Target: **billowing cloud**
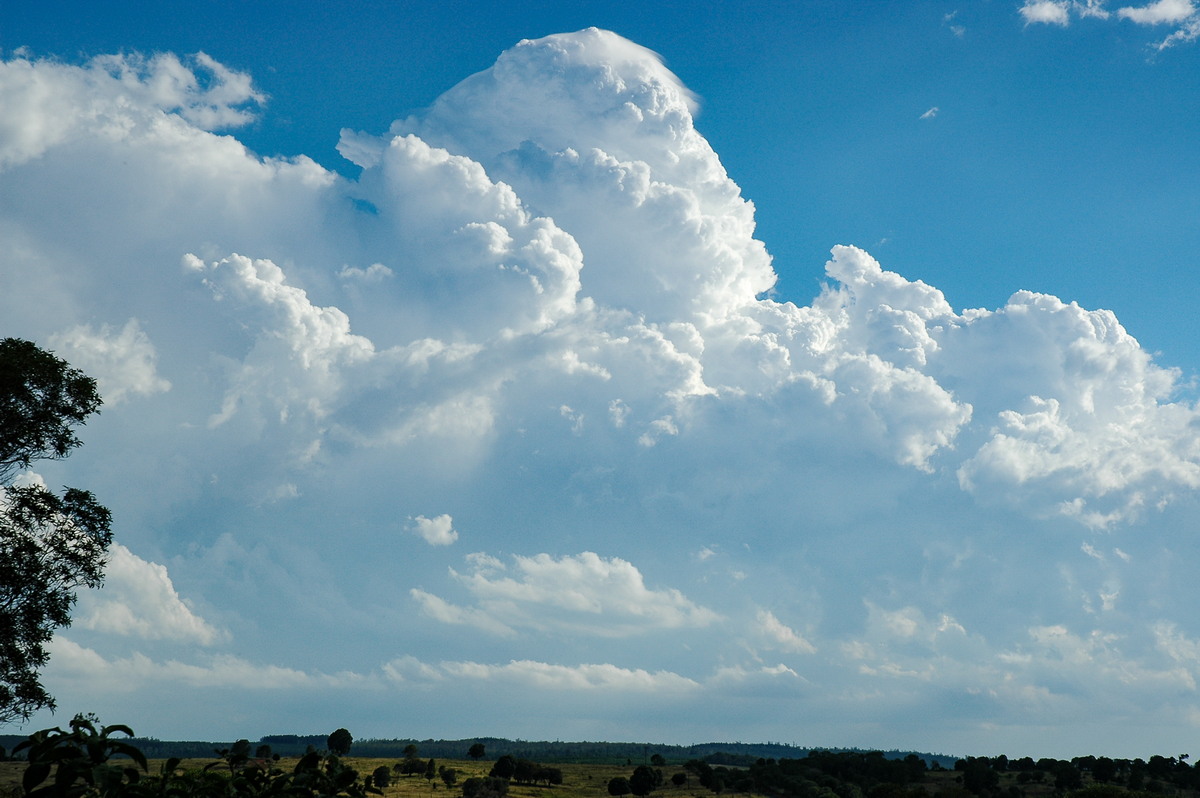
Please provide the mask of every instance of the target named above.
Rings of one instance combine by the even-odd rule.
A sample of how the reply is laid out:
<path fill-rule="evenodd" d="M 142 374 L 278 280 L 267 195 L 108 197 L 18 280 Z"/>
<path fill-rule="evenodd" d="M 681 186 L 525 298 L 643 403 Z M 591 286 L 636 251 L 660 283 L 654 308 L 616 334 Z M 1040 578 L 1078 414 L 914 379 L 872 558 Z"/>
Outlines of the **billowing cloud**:
<path fill-rule="evenodd" d="M 195 613 L 185 600 L 179 596 L 164 566 L 144 560 L 119 543 L 113 543 L 109 552 L 103 589 L 83 593 L 76 615 L 76 624 L 85 629 L 152 640 L 171 640 L 211 645 L 221 640 L 224 634 Z"/>
<path fill-rule="evenodd" d="M 168 391 L 171 383 L 156 373 L 157 355 L 149 337 L 141 330 L 137 319 L 130 319 L 119 332 L 104 324 L 98 331 L 87 325 L 76 326 L 53 336 L 48 341 L 72 365 L 97 379 L 99 393 L 107 405 L 117 404 L 132 396 L 146 396 Z"/>

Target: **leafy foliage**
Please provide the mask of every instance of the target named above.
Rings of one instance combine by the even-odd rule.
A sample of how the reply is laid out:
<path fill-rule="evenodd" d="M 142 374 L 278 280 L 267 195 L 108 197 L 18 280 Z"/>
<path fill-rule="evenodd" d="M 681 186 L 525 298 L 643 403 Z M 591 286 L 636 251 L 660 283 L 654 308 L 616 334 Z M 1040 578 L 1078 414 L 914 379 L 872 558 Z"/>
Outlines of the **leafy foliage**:
<path fill-rule="evenodd" d="M 103 577 L 104 557 L 112 538 L 110 513 L 87 491 L 69 488 L 60 496 L 38 484 L 12 486 L 14 475 L 39 459 L 61 459 L 81 443 L 72 431 L 101 405 L 94 381 L 28 341 L 6 338 L 0 341 L 0 724 L 28 718 L 39 708 L 56 706 L 38 678 L 38 671 L 49 661 L 45 646 L 57 628 L 68 626 L 77 588 L 100 586 Z"/>
<path fill-rule="evenodd" d="M 141 775 L 147 768 L 147 762 L 140 750 L 126 741 L 110 736 L 116 732 L 131 738 L 132 730 L 122 725 L 105 726 L 97 729 L 93 718 L 77 716 L 69 723 L 70 732 L 57 727 L 36 732 L 14 748 L 14 755 L 24 753 L 29 763 L 21 782 L 26 798 L 80 798 L 84 796 L 120 796 L 125 787 L 138 784 Z M 109 759 L 117 755 L 127 756 L 138 768 L 111 764 Z"/>
<path fill-rule="evenodd" d="M 0 341 L 0 483 L 7 483 L 14 474 L 41 459 L 62 459 L 81 443 L 72 430 L 99 409 L 101 402 L 94 380 L 31 342 L 13 338 L 5 338 Z"/>
<path fill-rule="evenodd" d="M 278 766 L 279 757 L 260 747 L 252 757 L 249 742 L 243 739 L 217 752 L 219 758 L 200 771 L 182 771 L 179 758 L 168 759 L 158 775 L 145 775 L 148 768 L 144 754 L 126 739 L 112 737 L 115 732 L 131 737 L 132 730 L 120 725 L 97 728 L 94 718 L 75 717 L 68 733 L 58 728 L 37 732 L 16 747 L 15 753 L 25 753 L 29 762 L 22 782 L 25 798 L 367 798 L 371 794 L 382 795 L 371 779 L 361 780 L 358 772 L 335 755 L 312 751 L 304 756 L 289 773 Z M 127 757 L 128 764 L 110 762 L 114 757 Z"/>

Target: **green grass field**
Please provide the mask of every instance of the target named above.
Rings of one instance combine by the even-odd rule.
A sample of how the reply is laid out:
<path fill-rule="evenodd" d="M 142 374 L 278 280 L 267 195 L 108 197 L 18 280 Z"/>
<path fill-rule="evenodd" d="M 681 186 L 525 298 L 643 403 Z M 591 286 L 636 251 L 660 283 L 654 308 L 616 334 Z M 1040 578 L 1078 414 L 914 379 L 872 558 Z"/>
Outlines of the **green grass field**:
<path fill-rule="evenodd" d="M 557 763 L 553 765 L 563 771 L 563 784 L 549 787 L 511 784 L 509 798 L 608 798 L 607 781 L 616 776 L 629 776 L 634 767 L 628 766 Z M 461 795 L 461 783 L 468 778 L 487 775 L 493 761 L 453 760 L 437 760 L 438 765 L 458 770 L 457 785 L 448 789 L 438 777 L 432 783 L 419 775 L 395 777 L 391 785 L 383 791 L 386 798 L 455 798 Z M 0 798 L 20 795 L 19 785 L 25 765 L 20 762 L 0 762 Z M 357 758 L 351 755 L 342 760 L 366 776 L 380 766 L 393 767 L 398 759 Z M 696 785 L 691 790 L 668 785 L 655 794 L 677 798 L 710 798 L 712 794 Z M 186 769 L 200 769 L 211 763 L 214 759 L 187 759 L 181 766 Z M 277 765 L 282 769 L 291 771 L 299 758 L 282 758 Z M 150 760 L 150 773 L 158 773 L 164 760 Z M 668 766 L 662 769 L 667 778 L 680 769 Z"/>
<path fill-rule="evenodd" d="M 630 775 L 635 765 L 591 764 L 575 764 L 556 762 L 552 764 L 563 771 L 563 784 L 555 786 L 531 786 L 511 784 L 508 798 L 608 798 L 607 785 L 612 777 Z M 493 763 L 490 759 L 480 761 L 453 759 L 437 760 L 437 765 L 457 769 L 457 785 L 448 789 L 438 777 L 431 782 L 418 775 L 396 777 L 384 791 L 385 798 L 459 798 L 462 782 L 468 778 L 487 775 Z M 923 781 L 909 786 L 936 798 L 976 798 L 961 786 L 958 772 L 947 770 L 928 772 Z M 678 764 L 661 767 L 667 784 L 652 794 L 656 798 L 714 798 L 714 794 L 699 786 L 693 778 L 690 786 L 676 787 L 670 784 L 670 776 L 683 770 Z M 1022 798 L 1051 798 L 1054 794 L 1053 782 L 1018 784 L 1016 772 L 1001 774 L 999 786 L 993 796 L 1008 796 L 1010 788 L 1019 786 Z M 20 780 L 25 767 L 23 762 L 0 762 L 0 798 L 21 798 Z M 343 760 L 365 777 L 381 765 L 390 768 L 399 761 L 394 758 L 362 758 L 350 756 Z M 210 758 L 183 760 L 182 768 L 199 770 L 215 760 Z M 1164 798 L 1200 798 L 1196 792 L 1173 790 L 1164 794 Z M 277 765 L 289 772 L 299 760 L 294 757 L 285 757 Z M 150 760 L 150 773 L 157 773 L 165 760 Z M 1083 786 L 1088 787 L 1092 783 L 1086 776 Z M 735 794 L 727 790 L 726 797 Z"/>

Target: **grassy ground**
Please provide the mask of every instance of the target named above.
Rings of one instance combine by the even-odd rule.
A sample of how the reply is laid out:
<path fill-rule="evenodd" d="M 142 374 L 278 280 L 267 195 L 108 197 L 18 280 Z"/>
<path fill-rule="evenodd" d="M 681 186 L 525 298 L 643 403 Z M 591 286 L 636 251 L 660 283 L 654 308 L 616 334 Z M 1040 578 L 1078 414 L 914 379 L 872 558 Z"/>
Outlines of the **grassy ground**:
<path fill-rule="evenodd" d="M 611 777 L 631 775 L 634 766 L 556 763 L 551 765 L 563 771 L 563 785 L 548 787 L 510 785 L 509 798 L 608 798 L 607 785 Z M 439 778 L 430 783 L 421 776 L 398 776 L 385 791 L 385 798 L 459 798 L 463 780 L 475 776 L 486 776 L 492 764 L 489 760 L 478 762 L 471 760 L 437 760 L 438 765 L 458 770 L 457 785 L 448 789 Z M 958 774 L 952 771 L 929 773 L 920 785 L 932 796 L 943 798 L 974 798 L 957 781 Z M 655 792 L 653 798 L 714 798 L 713 794 L 693 782 L 691 787 L 674 787 L 669 781 L 671 775 L 682 770 L 677 766 L 668 765 L 662 768 L 667 781 L 663 789 Z M 1054 792 L 1053 779 L 1041 784 L 1017 784 L 1015 773 L 1003 773 L 997 793 L 1005 795 L 1011 786 L 1019 786 L 1025 798 L 1051 798 Z M 21 775 L 25 764 L 18 762 L 0 762 L 0 798 L 19 798 Z M 357 758 L 350 755 L 345 761 L 365 776 L 381 765 L 390 768 L 397 763 L 396 759 Z M 211 759 L 184 760 L 183 767 L 199 769 L 215 760 Z M 299 760 L 285 757 L 278 765 L 289 772 Z M 1184 795 L 1174 790 L 1165 798 L 1200 798 L 1195 792 Z M 150 773 L 158 773 L 163 760 L 150 760 Z M 1088 786 L 1091 780 L 1085 778 L 1084 786 Z"/>
<path fill-rule="evenodd" d="M 607 781 L 616 776 L 630 776 L 633 766 L 552 763 L 563 772 L 563 784 L 553 787 L 510 785 L 509 798 L 608 798 Z M 448 789 L 439 777 L 430 782 L 420 776 L 398 776 L 384 792 L 386 798 L 456 798 L 461 795 L 461 785 L 464 780 L 476 776 L 486 776 L 492 765 L 492 761 L 454 760 L 437 760 L 437 765 L 457 769 L 457 785 Z M 18 795 L 24 764 L 17 762 L 0 762 L 0 798 Z M 396 759 L 358 758 L 351 756 L 344 760 L 365 776 L 381 765 L 390 768 L 397 763 Z M 654 795 L 666 798 L 711 798 L 711 793 L 694 785 L 693 789 L 677 788 L 669 784 Z M 184 760 L 183 767 L 199 769 L 210 763 L 212 759 Z M 285 758 L 279 761 L 279 768 L 289 771 L 296 765 L 297 758 Z M 158 773 L 163 760 L 150 760 L 150 773 Z M 679 769 L 666 766 L 663 771 L 668 780 Z"/>

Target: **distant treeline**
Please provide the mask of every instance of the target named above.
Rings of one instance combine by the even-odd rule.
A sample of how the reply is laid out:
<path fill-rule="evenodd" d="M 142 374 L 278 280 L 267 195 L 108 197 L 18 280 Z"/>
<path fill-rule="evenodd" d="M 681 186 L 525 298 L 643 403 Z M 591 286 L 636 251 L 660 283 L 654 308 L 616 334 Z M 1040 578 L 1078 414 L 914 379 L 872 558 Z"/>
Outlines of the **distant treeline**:
<path fill-rule="evenodd" d="M 560 756 L 605 752 L 610 755 L 633 754 L 648 757 L 648 764 L 635 764 L 629 776 L 615 775 L 604 785 L 611 798 L 649 798 L 661 790 L 693 790 L 693 779 L 712 794 L 756 795 L 765 798 L 1200 798 L 1200 768 L 1189 765 L 1187 755 L 1133 760 L 1086 756 L 1067 760 L 971 756 L 954 762 L 951 770 L 912 751 L 901 758 L 878 752 L 814 750 L 799 758 L 758 758 L 746 766 L 739 761 L 763 747 L 738 743 L 683 747 L 622 743 L 533 743 L 492 738 L 450 741 L 366 741 L 378 750 L 358 753 L 362 757 L 389 750 L 384 744 L 401 745 L 402 762 L 378 764 L 371 773 L 361 772 L 347 755 L 355 742 L 346 728 L 325 736 L 274 735 L 262 738 L 257 747 L 245 738 L 213 752 L 216 758 L 203 768 L 183 768 L 179 759 L 168 759 L 164 767 L 151 770 L 147 754 L 170 744 L 152 740 L 139 747 L 117 736 L 128 732 L 124 726 L 97 727 L 90 718 L 76 716 L 67 732 L 59 728 L 39 731 L 17 744 L 13 753 L 29 762 L 21 777 L 24 795 L 34 798 L 368 798 L 383 795 L 395 775 L 423 773 L 432 796 L 438 775 L 449 790 L 457 784 L 458 771 L 419 757 L 436 749 L 436 743 L 451 745 L 443 759 L 471 758 L 479 762 L 509 744 Z M 510 785 L 563 785 L 565 770 L 511 754 L 500 754 L 486 778 L 472 777 L 462 782 L 460 798 L 507 798 Z M 283 763 L 274 747 L 303 746 L 311 749 L 295 763 Z M 673 755 L 701 754 L 681 762 Z M 781 746 L 789 752 L 800 752 L 797 746 Z M 626 756 L 624 767 L 632 766 L 634 757 Z M 204 749 L 213 743 L 187 743 Z"/>
<path fill-rule="evenodd" d="M 442 759 L 466 759 L 472 745 L 483 744 L 489 761 L 506 755 L 521 759 L 563 763 L 633 765 L 647 763 L 657 754 L 671 764 L 680 764 L 692 760 L 701 760 L 712 765 L 747 767 L 760 759 L 805 758 L 812 750 L 853 752 L 865 749 L 807 748 L 781 743 L 707 743 L 688 746 L 617 742 L 578 742 L 510 740 L 502 738 L 482 737 L 456 740 L 364 739 L 354 741 L 350 756 L 368 758 L 402 758 L 408 745 L 416 745 L 420 757 Z M 130 741 L 148 757 L 156 759 L 214 757 L 216 750 L 230 747 L 233 741 L 165 741 L 152 738 L 134 738 Z M 300 756 L 310 749 L 321 750 L 326 747 L 328 735 L 275 734 L 263 736 L 255 745 L 269 745 L 272 751 L 283 756 Z M 883 752 L 886 759 L 901 759 L 914 754 L 931 766 L 953 767 L 957 757 L 939 754 L 895 750 Z M 0 735 L 0 744 L 9 750 L 24 736 Z"/>

